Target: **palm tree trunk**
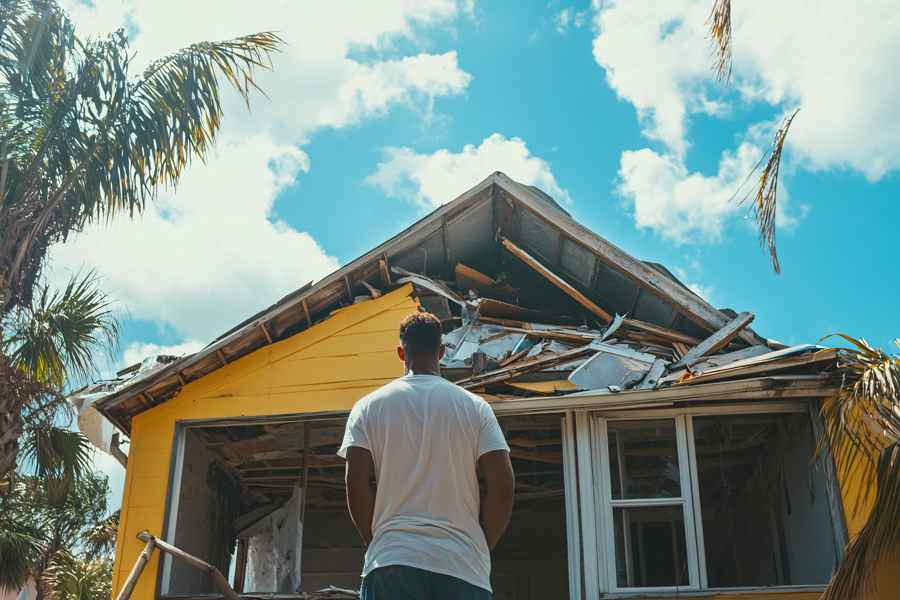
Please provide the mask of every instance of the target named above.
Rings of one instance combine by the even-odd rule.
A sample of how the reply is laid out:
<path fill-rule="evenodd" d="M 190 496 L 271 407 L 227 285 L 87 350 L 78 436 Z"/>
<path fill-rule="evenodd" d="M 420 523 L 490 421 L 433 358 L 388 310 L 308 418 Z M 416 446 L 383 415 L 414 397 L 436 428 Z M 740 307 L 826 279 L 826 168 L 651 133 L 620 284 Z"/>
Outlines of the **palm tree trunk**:
<path fill-rule="evenodd" d="M 22 425 L 21 418 L 21 407 L 20 399 L 15 393 L 11 393 L 13 385 L 9 385 L 6 380 L 0 386 L 0 495 L 7 493 L 11 488 L 11 478 L 15 471 Z M 0 374 L 5 380 L 9 377 L 14 377 L 16 373 L 0 368 Z M 0 354 L 0 361 L 6 362 L 6 357 Z"/>

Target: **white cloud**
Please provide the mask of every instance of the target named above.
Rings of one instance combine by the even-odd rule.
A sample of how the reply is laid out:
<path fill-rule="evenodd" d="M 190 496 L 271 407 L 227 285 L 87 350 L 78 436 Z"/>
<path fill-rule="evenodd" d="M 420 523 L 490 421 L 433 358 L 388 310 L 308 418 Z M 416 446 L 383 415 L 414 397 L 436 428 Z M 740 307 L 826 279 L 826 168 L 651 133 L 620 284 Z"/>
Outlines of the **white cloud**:
<path fill-rule="evenodd" d="M 432 27 L 452 27 L 454 19 L 474 14 L 470 0 L 389 1 L 372 3 L 322 1 L 261 3 L 158 0 L 97 0 L 91 5 L 71 0 L 68 5 L 81 35 L 103 34 L 123 25 L 131 32 L 136 72 L 154 59 L 197 41 L 226 39 L 258 31 L 276 30 L 287 44 L 274 59 L 274 71 L 260 73 L 256 80 L 271 98 L 255 97 L 249 114 L 237 94 L 229 92 L 224 97 L 225 118 L 217 147 L 205 164 L 195 162 L 174 191 L 165 190 L 140 219 L 119 218 L 109 225 L 93 227 L 51 251 L 52 276 L 60 278 L 85 266 L 98 270 L 105 287 L 131 316 L 170 326 L 186 340 L 205 341 L 286 293 L 335 269 L 339 264 L 308 234 L 278 219 L 271 210 L 278 195 L 310 168 L 310 159 L 301 148 L 315 132 L 327 128 L 342 128 L 382 115 L 399 105 L 410 106 L 428 118 L 435 98 L 463 94 L 471 80 L 454 51 L 397 53 L 394 45 L 401 39 L 421 48 L 420 31 Z M 387 49 L 392 50 L 389 60 L 382 57 Z"/>
<path fill-rule="evenodd" d="M 571 27 L 578 29 L 582 28 L 587 23 L 587 10 L 577 11 L 571 7 L 567 7 L 559 12 L 554 19 L 555 26 L 558 33 L 563 34 L 567 33 Z"/>
<path fill-rule="evenodd" d="M 502 171 L 514 179 L 524 184 L 537 186 L 558 201 L 569 202 L 568 192 L 559 185 L 546 161 L 531 154 L 524 141 L 519 137 L 507 138 L 497 132 L 484 139 L 479 146 L 468 144 L 455 153 L 447 149 L 441 149 L 429 154 L 418 153 L 409 147 L 385 148 L 386 159 L 378 165 L 377 170 L 366 178 L 365 182 L 383 190 L 387 195 L 404 198 L 418 203 L 424 207 L 436 207 L 453 199 L 454 190 L 458 189 L 460 182 L 469 182 L 474 185 L 495 171 Z"/>
<path fill-rule="evenodd" d="M 181 344 L 169 345 L 161 345 L 153 343 L 142 343 L 134 342 L 124 350 L 121 362 L 122 367 L 130 366 L 142 361 L 146 357 L 157 355 L 183 356 L 195 353 L 203 348 L 204 344 L 195 340 L 190 340 Z"/>
<path fill-rule="evenodd" d="M 636 227 L 652 230 L 660 236 L 676 243 L 695 243 L 716 242 L 720 240 L 727 219 L 737 213 L 748 215 L 748 207 L 739 205 L 748 186 L 741 187 L 748 174 L 761 156 L 760 147 L 745 141 L 734 153 L 726 152 L 721 157 L 717 173 L 711 176 L 689 171 L 680 160 L 668 153 L 658 153 L 650 149 L 623 152 L 620 163 L 618 192 L 633 211 Z M 777 223 L 781 228 L 793 226 L 798 220 L 787 211 L 789 197 L 788 190 L 783 185 L 780 190 Z"/>
<path fill-rule="evenodd" d="M 142 217 L 130 220 L 122 216 L 108 227 L 95 227 L 52 249 L 51 265 L 60 278 L 81 267 L 84 261 L 97 269 L 110 296 L 123 303 L 132 317 L 168 324 L 187 339 L 207 340 L 292 290 L 337 268 L 337 260 L 326 253 L 308 233 L 298 231 L 271 215 L 274 199 L 309 165 L 306 155 L 295 147 L 275 145 L 269 138 L 259 136 L 234 145 L 222 145 L 203 168 L 192 168 L 182 180 L 176 194 L 163 193 Z"/>
<path fill-rule="evenodd" d="M 874 181 L 900 166 L 900 122 L 894 114 L 900 99 L 900 22 L 896 18 L 896 4 L 888 0 L 869 0 L 853 4 L 840 0 L 822 0 L 812 9 L 805 3 L 770 0 L 733 3 L 734 53 L 733 84 L 746 101 L 763 101 L 780 113 L 796 105 L 802 108 L 788 138 L 788 150 L 803 166 L 811 169 L 852 168 Z M 682 158 L 688 146 L 686 132 L 689 115 L 704 112 L 718 115 L 727 107 L 720 98 L 727 89 L 714 84 L 710 68 L 711 60 L 706 22 L 711 5 L 710 0 L 675 0 L 659 2 L 596 0 L 594 57 L 604 69 L 610 86 L 638 110 L 647 137 L 661 141 L 676 158 Z"/>

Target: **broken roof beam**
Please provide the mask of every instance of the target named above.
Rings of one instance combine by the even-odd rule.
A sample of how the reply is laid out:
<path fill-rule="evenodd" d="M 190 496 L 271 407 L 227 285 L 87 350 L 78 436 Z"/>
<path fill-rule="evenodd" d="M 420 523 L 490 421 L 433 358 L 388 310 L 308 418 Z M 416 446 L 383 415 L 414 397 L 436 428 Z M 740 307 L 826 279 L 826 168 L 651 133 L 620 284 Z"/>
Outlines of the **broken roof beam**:
<path fill-rule="evenodd" d="M 612 316 L 564 280 L 542 264 L 527 252 L 505 237 L 501 237 L 501 242 L 504 248 L 538 273 L 591 313 L 608 323 L 613 321 Z"/>
<path fill-rule="evenodd" d="M 724 326 L 728 321 L 727 316 L 682 285 L 633 257 L 575 221 L 559 207 L 548 204 L 527 187 L 516 182 L 504 174 L 499 172 L 492 175 L 496 184 L 509 193 L 538 218 L 544 219 L 589 250 L 606 265 L 621 273 L 658 297 L 674 306 L 679 312 L 706 329 L 714 331 Z M 739 333 L 740 337 L 751 345 L 764 344 L 765 340 L 748 328 Z M 551 219 L 547 212 L 557 213 Z"/>
<path fill-rule="evenodd" d="M 672 368 L 685 367 L 689 367 L 698 362 L 706 355 L 715 353 L 725 347 L 746 327 L 754 320 L 754 314 L 747 312 L 742 312 L 724 326 L 697 345 L 692 348 L 677 362 L 672 365 Z"/>

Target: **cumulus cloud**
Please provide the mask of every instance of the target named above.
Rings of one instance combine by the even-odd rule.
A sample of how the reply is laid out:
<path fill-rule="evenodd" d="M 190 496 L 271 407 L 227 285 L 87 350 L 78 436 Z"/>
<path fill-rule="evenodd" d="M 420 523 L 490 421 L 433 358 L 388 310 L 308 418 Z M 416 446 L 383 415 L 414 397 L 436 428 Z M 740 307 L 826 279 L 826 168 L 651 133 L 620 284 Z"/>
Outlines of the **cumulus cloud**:
<path fill-rule="evenodd" d="M 378 187 L 390 196 L 407 199 L 427 208 L 437 207 L 453 199 L 452 195 L 462 181 L 474 184 L 496 171 L 502 171 L 519 182 L 538 187 L 559 201 L 569 202 L 568 192 L 559 185 L 547 161 L 530 153 L 523 139 L 516 137 L 508 138 L 497 132 L 484 139 L 478 146 L 467 144 L 458 153 L 444 148 L 431 153 L 419 153 L 408 147 L 391 147 L 385 149 L 385 160 L 380 163 L 375 172 L 366 178 L 365 183 Z"/>
<path fill-rule="evenodd" d="M 637 227 L 649 229 L 664 238 L 679 244 L 715 242 L 720 241 L 727 218 L 738 213 L 746 215 L 749 208 L 738 205 L 742 197 L 738 196 L 748 174 L 761 156 L 760 147 L 746 141 L 734 152 L 725 152 L 720 160 L 717 173 L 711 176 L 689 171 L 680 160 L 668 153 L 659 153 L 649 149 L 622 152 L 617 190 L 633 213 Z M 791 215 L 786 208 L 789 200 L 788 190 L 782 185 L 776 223 L 781 227 L 790 227 L 796 223 L 797 217 Z"/>
<path fill-rule="evenodd" d="M 895 4 L 889 0 L 868 0 L 860 3 L 826 0 L 816 3 L 814 11 L 803 3 L 770 1 L 733 4 L 734 52 L 733 83 L 744 101 L 765 102 L 779 113 L 795 106 L 802 108 L 788 139 L 789 152 L 810 169 L 851 168 L 874 181 L 900 166 L 900 121 L 893 115 L 900 98 L 900 31 Z M 729 109 L 722 95 L 729 89 L 714 84 L 706 25 L 711 3 L 706 0 L 676 0 L 660 3 L 596 0 L 594 55 L 615 92 L 635 106 L 647 136 L 660 141 L 678 158 L 687 150 L 686 129 L 690 115 L 703 112 L 718 115 Z"/>
<path fill-rule="evenodd" d="M 433 27 L 453 27 L 455 19 L 473 15 L 471 0 L 388 1 L 373 3 L 323 1 L 307 2 L 249 3 L 236 1 L 215 3 L 215 18 L 209 18 L 209 3 L 168 0 L 69 0 L 68 7 L 81 35 L 103 35 L 120 26 L 129 30 L 136 70 L 161 56 L 198 41 L 226 39 L 258 31 L 276 30 L 287 44 L 273 59 L 273 72 L 261 72 L 256 80 L 272 100 L 257 96 L 249 113 L 236 93 L 225 93 L 225 118 L 218 145 L 205 164 L 197 162 L 187 172 L 175 191 L 165 189 L 139 220 L 121 218 L 108 225 L 96 226 L 51 250 L 52 277 L 62 278 L 83 267 L 96 268 L 109 292 L 131 316 L 171 327 L 192 345 L 204 342 L 293 289 L 336 269 L 339 263 L 312 236 L 279 219 L 272 208 L 277 196 L 311 168 L 310 157 L 301 149 L 315 132 L 328 128 L 343 128 L 383 115 L 398 106 L 413 107 L 427 118 L 435 98 L 463 94 L 471 79 L 453 50 L 397 52 L 399 40 L 421 49 L 420 32 Z M 129 348 L 133 354 L 153 348 Z"/>

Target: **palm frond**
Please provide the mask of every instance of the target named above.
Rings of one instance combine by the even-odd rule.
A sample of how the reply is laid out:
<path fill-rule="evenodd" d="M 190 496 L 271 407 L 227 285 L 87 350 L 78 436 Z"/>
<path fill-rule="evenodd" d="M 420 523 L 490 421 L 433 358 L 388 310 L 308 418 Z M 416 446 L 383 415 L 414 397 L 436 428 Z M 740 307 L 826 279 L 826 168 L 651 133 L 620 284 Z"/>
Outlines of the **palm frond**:
<path fill-rule="evenodd" d="M 86 379 L 94 373 L 95 354 L 99 351 L 113 352 L 118 338 L 118 323 L 112 311 L 110 298 L 99 288 L 97 277 L 91 272 L 83 275 L 73 275 L 64 289 L 52 291 L 46 285 L 42 286 L 30 305 L 21 311 L 11 324 L 12 333 L 3 343 L 9 350 L 13 365 L 38 381 L 60 388 L 72 379 Z"/>
<path fill-rule="evenodd" d="M 847 547 L 844 558 L 822 600 L 852 600 L 868 597 L 876 566 L 900 547 L 900 455 L 900 358 L 873 347 L 864 340 L 843 334 L 835 334 L 851 345 L 840 352 L 838 366 L 844 378 L 839 394 L 823 403 L 821 411 L 826 427 L 825 443 L 830 449 L 836 462 L 838 479 L 858 481 L 860 492 L 851 511 L 858 512 L 865 506 L 871 506 L 865 525 Z"/>
<path fill-rule="evenodd" d="M 780 274 L 781 268 L 777 252 L 776 239 L 777 211 L 777 198 L 780 170 L 785 140 L 791 125 L 800 109 L 796 109 L 791 115 L 784 120 L 781 126 L 776 132 L 772 145 L 768 152 L 763 155 L 754 167 L 747 179 L 759 172 L 758 183 L 754 194 L 752 190 L 739 203 L 744 204 L 752 199 L 752 208 L 759 232 L 760 245 L 768 251 L 774 271 Z"/>
<path fill-rule="evenodd" d="M 91 462 L 93 451 L 91 443 L 82 433 L 58 427 L 48 426 L 37 428 L 29 428 L 25 435 L 22 450 L 26 464 L 32 465 L 38 478 L 46 484 L 48 502 L 52 505 L 60 505 L 65 501 L 74 482 L 91 472 Z"/>
<path fill-rule="evenodd" d="M 6 518 L 0 518 L 0 591 L 4 590 L 15 592 L 21 589 L 32 575 L 34 563 L 44 550 L 44 546 L 37 532 L 31 529 L 29 524 Z"/>
<path fill-rule="evenodd" d="M 108 517 L 90 526 L 84 534 L 85 543 L 88 556 L 93 558 L 110 554 L 114 549 L 116 542 L 119 525 L 120 511 L 117 511 Z"/>
<path fill-rule="evenodd" d="M 713 49 L 713 70 L 718 80 L 726 82 L 730 79 L 732 68 L 732 33 L 731 0 L 715 0 L 712 10 L 707 21 L 710 28 L 710 37 Z"/>

